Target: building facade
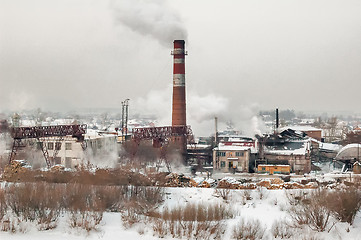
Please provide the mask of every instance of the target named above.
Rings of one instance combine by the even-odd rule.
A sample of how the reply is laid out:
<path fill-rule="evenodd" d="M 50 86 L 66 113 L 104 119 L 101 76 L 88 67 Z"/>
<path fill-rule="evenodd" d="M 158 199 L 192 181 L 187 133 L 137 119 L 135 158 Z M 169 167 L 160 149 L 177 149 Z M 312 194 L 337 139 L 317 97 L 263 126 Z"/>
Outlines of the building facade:
<path fill-rule="evenodd" d="M 225 143 L 220 143 L 219 146 L 213 149 L 213 169 L 217 171 L 226 172 L 249 172 L 249 163 L 251 155 L 251 147 L 246 146 L 228 145 L 223 144 Z"/>

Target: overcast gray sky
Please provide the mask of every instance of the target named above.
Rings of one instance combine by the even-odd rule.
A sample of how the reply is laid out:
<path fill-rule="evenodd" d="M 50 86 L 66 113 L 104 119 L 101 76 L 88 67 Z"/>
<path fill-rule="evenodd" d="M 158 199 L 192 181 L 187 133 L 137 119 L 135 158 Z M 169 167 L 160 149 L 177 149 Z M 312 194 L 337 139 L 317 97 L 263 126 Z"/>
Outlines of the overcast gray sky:
<path fill-rule="evenodd" d="M 234 107 L 241 106 L 254 106 L 258 109 L 288 108 L 305 111 L 311 110 L 328 111 L 359 111 L 360 102 L 361 68 L 361 1 L 357 0 L 203 0 L 174 0 L 170 1 L 148 0 L 106 1 L 102 0 L 0 0 L 0 110 L 18 110 L 37 107 L 64 111 L 84 107 L 119 107 L 121 101 L 129 97 L 139 112 L 142 102 L 149 112 L 171 108 L 172 58 L 172 40 L 176 38 L 186 38 L 186 47 L 189 54 L 186 60 L 186 76 L 188 108 L 194 110 L 212 108 L 210 115 L 204 109 L 200 118 L 206 118 L 221 111 L 223 104 Z"/>

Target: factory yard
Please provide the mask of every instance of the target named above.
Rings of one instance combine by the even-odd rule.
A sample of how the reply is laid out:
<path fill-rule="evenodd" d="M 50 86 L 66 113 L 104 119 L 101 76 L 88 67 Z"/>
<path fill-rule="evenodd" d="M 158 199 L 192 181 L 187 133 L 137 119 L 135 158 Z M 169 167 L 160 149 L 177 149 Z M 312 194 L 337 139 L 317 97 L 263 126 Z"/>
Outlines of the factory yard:
<path fill-rule="evenodd" d="M 129 168 L 84 170 L 69 172 L 57 170 L 43 172 L 17 168 L 15 174 L 6 175 L 6 171 L 2 176 L 3 180 L 0 186 L 1 239 L 61 239 L 65 238 L 78 239 L 190 239 L 358 239 L 361 231 L 361 197 L 360 192 L 361 174 L 311 174 L 303 176 L 291 175 L 290 179 L 281 175 L 251 174 L 214 174 L 208 177 L 205 173 L 197 173 L 197 177 L 175 173 L 140 173 Z"/>

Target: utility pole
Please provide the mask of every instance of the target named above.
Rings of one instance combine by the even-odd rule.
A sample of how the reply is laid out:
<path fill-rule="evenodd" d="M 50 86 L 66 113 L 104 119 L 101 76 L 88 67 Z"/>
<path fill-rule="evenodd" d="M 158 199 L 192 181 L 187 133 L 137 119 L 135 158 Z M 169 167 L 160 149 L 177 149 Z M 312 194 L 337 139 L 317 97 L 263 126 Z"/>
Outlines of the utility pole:
<path fill-rule="evenodd" d="M 126 137 L 128 133 L 128 128 L 127 124 L 128 122 L 128 118 L 129 100 L 131 99 L 125 99 L 125 100 L 121 102 L 122 106 L 122 118 L 121 125 L 122 139 L 122 143 L 125 142 Z"/>

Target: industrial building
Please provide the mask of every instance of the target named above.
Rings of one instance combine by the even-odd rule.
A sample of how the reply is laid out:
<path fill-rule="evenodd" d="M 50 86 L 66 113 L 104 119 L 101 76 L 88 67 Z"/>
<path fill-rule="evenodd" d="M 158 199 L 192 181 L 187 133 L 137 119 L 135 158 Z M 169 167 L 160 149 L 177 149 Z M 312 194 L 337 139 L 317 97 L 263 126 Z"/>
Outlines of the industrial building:
<path fill-rule="evenodd" d="M 256 143 L 254 139 L 248 138 L 240 138 L 238 135 L 238 138 L 227 138 L 227 141 L 223 141 L 218 144 L 218 146 L 213 149 L 213 168 L 215 171 L 236 173 L 234 172 L 253 172 L 253 165 L 257 152 Z"/>
<path fill-rule="evenodd" d="M 305 133 L 297 131 L 291 129 L 287 129 L 277 133 L 272 134 L 259 137 L 259 154 L 255 164 L 257 168 L 259 164 L 284 165 L 289 165 L 293 173 L 300 174 L 309 173 L 311 170 L 311 140 L 307 137 Z"/>

